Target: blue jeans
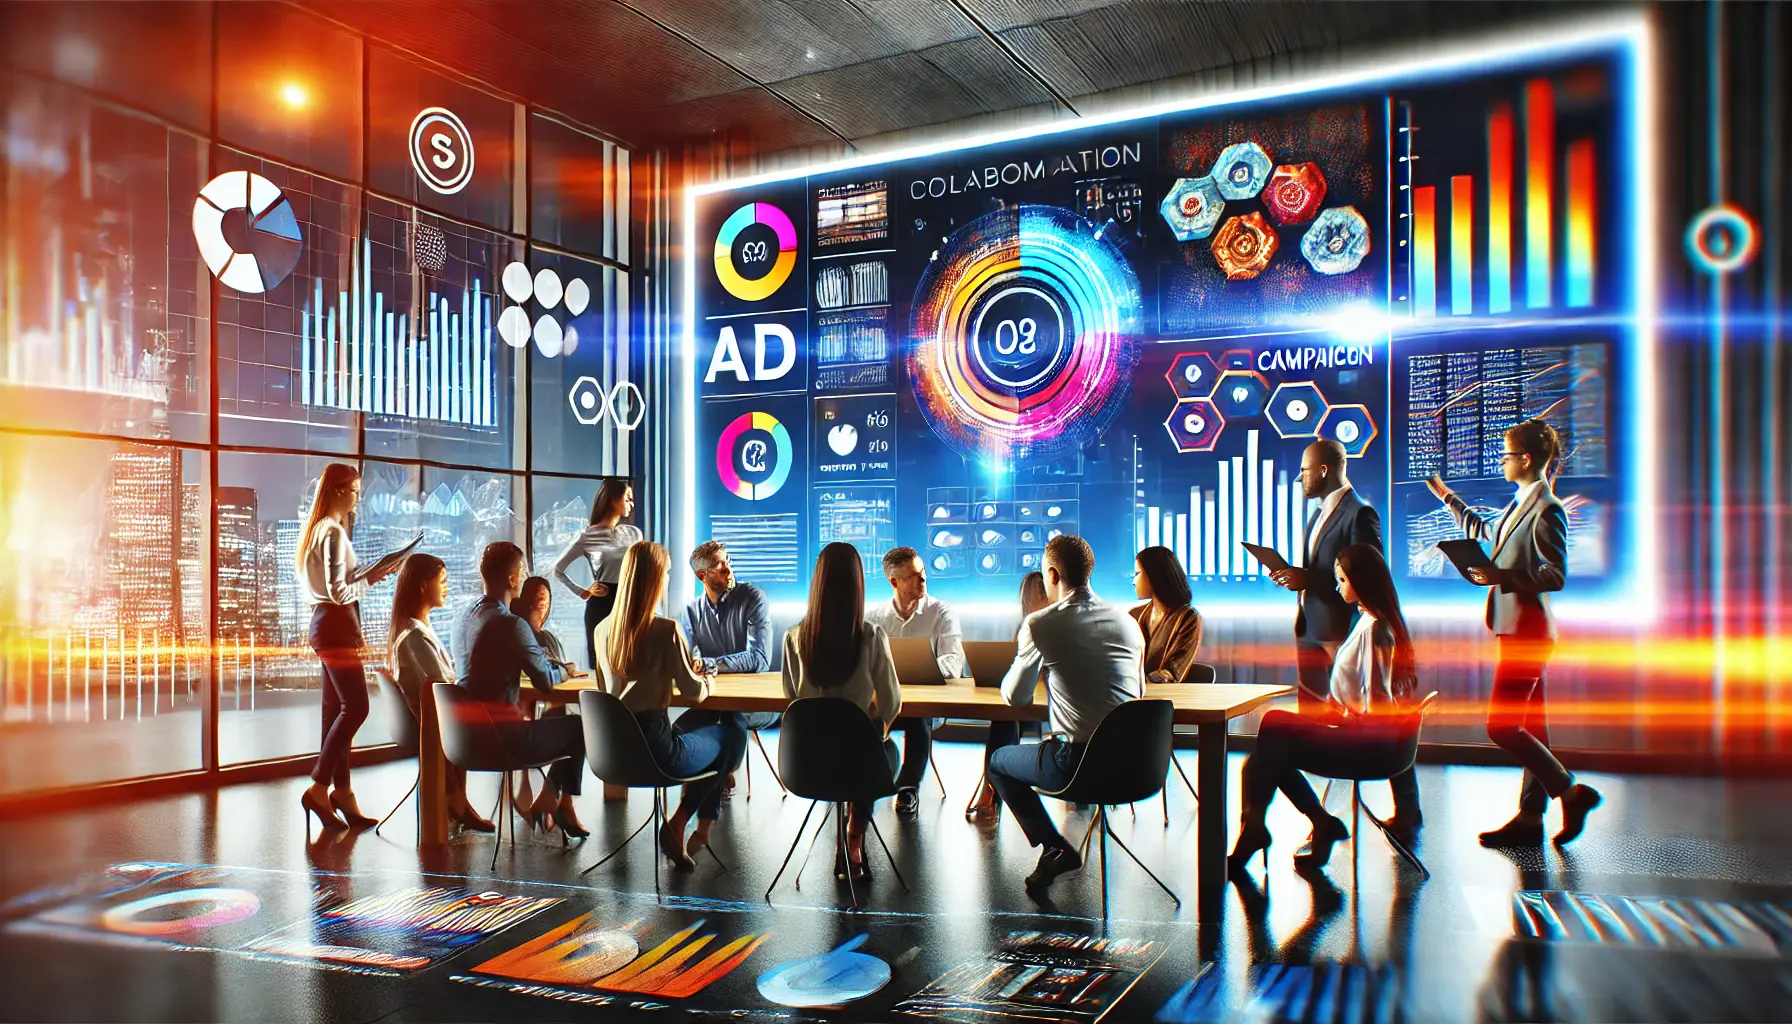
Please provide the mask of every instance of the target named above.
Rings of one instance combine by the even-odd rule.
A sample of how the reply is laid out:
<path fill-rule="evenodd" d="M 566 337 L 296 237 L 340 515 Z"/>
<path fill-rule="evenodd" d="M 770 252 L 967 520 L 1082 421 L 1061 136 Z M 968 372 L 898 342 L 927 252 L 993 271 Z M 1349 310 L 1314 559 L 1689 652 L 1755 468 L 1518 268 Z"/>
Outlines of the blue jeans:
<path fill-rule="evenodd" d="M 778 726 L 781 720 L 781 714 L 777 712 L 737 712 L 736 715 L 740 720 L 743 727 L 750 732 L 754 732 Z"/>
<path fill-rule="evenodd" d="M 637 713 L 637 717 L 658 768 L 669 776 L 686 777 L 707 771 L 717 773 L 685 787 L 679 810 L 706 820 L 715 820 L 719 815 L 724 776 L 738 765 L 745 752 L 747 734 L 730 715 L 719 715 L 712 719 L 691 722 L 692 714 L 683 715 L 675 728 L 664 710 Z"/>
<path fill-rule="evenodd" d="M 1021 826 L 1030 844 L 1072 848 L 1049 817 L 1035 787 L 1057 791 L 1070 782 L 1082 758 L 1084 746 L 1052 738 L 1037 744 L 1003 746 L 989 754 L 988 779 Z"/>

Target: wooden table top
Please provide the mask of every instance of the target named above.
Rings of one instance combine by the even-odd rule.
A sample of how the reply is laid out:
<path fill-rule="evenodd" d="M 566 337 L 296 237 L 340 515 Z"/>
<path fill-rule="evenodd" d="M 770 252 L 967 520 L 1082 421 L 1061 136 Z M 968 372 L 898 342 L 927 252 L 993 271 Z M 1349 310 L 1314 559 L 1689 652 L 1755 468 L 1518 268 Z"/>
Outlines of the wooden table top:
<path fill-rule="evenodd" d="M 942 685 L 903 685 L 903 717 L 968 719 L 990 721 L 1044 721 L 1047 716 L 1042 687 L 1032 706 L 1007 705 L 998 687 L 977 687 L 972 679 L 953 679 Z M 1175 723 L 1186 725 L 1219 723 L 1246 714 L 1271 700 L 1292 693 L 1294 687 L 1244 684 L 1147 684 L 1146 697 L 1171 700 L 1175 706 Z M 789 702 L 784 692 L 780 672 L 717 675 L 709 698 L 700 705 L 708 709 L 735 711 L 782 711 Z M 561 684 L 550 700 L 574 704 L 580 691 L 597 687 L 597 680 L 587 677 Z M 674 703 L 678 706 L 694 706 L 680 696 Z"/>

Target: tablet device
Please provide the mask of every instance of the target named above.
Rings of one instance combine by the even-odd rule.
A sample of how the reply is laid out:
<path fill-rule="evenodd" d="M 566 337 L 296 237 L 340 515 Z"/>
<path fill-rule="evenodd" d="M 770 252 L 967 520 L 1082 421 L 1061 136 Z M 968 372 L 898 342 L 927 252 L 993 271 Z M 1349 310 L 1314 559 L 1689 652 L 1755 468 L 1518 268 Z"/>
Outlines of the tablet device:
<path fill-rule="evenodd" d="M 1488 569 L 1494 568 L 1494 564 L 1479 541 L 1468 539 L 1453 539 L 1436 542 L 1436 546 L 1455 566 L 1465 579 L 1469 579 L 1467 570 L 1475 568 Z"/>
<path fill-rule="evenodd" d="M 423 538 L 424 533 L 420 530 L 411 541 L 402 547 L 380 557 L 368 571 L 367 575 L 385 572 L 390 569 L 394 568 L 418 546 Z"/>
<path fill-rule="evenodd" d="M 925 637 L 890 638 L 891 653 L 899 685 L 944 685 L 946 680 L 941 674 L 933 651 L 931 638 Z"/>
<path fill-rule="evenodd" d="M 966 657 L 968 672 L 979 687 L 999 687 L 1017 656 L 1018 644 L 1014 641 L 965 641 L 963 645 Z"/>
<path fill-rule="evenodd" d="M 1269 571 L 1273 572 L 1289 568 L 1287 561 L 1276 551 L 1272 548 L 1257 544 L 1246 542 L 1241 542 L 1242 547 Z"/>

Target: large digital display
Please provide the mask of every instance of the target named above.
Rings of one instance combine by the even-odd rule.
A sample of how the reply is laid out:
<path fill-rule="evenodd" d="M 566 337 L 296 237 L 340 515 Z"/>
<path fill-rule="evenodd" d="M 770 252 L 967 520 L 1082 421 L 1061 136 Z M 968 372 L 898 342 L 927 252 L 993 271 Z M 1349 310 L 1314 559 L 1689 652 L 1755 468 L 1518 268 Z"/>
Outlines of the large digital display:
<path fill-rule="evenodd" d="M 1269 545 L 1299 565 L 1309 503 L 1297 475 L 1302 448 L 1321 437 L 1345 447 L 1352 485 L 1382 512 L 1391 564 L 1420 601 L 1479 601 L 1432 546 L 1455 531 L 1423 485 L 1435 473 L 1492 515 L 1511 497 L 1497 465 L 1502 430 L 1537 415 L 1561 432 L 1566 452 L 1556 488 L 1570 508 L 1570 602 L 1588 608 L 1652 582 L 1652 561 L 1638 549 L 1650 483 L 1645 462 L 1649 394 L 1645 193 L 1643 29 L 1610 25 L 1539 46 L 1522 46 L 960 148 L 694 189 L 689 202 L 692 298 L 687 334 L 695 475 L 688 539 L 727 541 L 742 575 L 782 602 L 801 602 L 814 553 L 835 539 L 856 543 L 873 572 L 884 549 L 900 542 L 920 550 L 937 594 L 962 604 L 1006 607 L 1054 534 L 1081 533 L 1097 550 L 1097 589 L 1126 595 L 1137 549 L 1171 546 L 1194 581 L 1197 603 L 1228 607 L 1287 601 L 1240 543 Z"/>

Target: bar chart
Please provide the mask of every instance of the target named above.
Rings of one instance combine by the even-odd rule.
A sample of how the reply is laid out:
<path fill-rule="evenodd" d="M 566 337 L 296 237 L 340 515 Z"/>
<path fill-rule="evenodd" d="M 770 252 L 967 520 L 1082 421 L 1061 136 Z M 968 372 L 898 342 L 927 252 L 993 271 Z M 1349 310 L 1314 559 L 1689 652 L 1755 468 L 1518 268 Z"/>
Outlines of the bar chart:
<path fill-rule="evenodd" d="M 427 293 L 427 313 L 416 317 L 387 308 L 385 296 L 373 288 L 371 242 L 364 239 L 354 269 L 352 286 L 328 297 L 319 279 L 301 311 L 301 392 L 308 405 L 488 427 L 496 425 L 497 407 L 492 323 L 493 297 L 476 277 L 458 296 Z"/>
<path fill-rule="evenodd" d="M 1174 551 L 1190 577 L 1215 579 L 1264 578 L 1268 573 L 1240 545 L 1247 542 L 1273 548 L 1292 565 L 1304 565 L 1303 534 L 1310 506 L 1290 469 L 1263 455 L 1259 430 L 1247 431 L 1242 455 L 1215 458 L 1210 483 L 1189 485 L 1185 495 L 1161 496 L 1158 503 L 1135 505 L 1135 547 L 1165 546 Z"/>

